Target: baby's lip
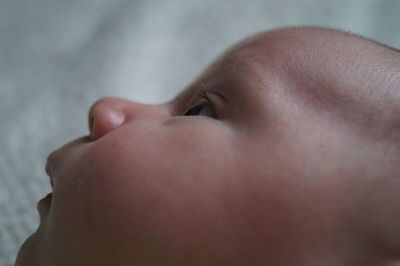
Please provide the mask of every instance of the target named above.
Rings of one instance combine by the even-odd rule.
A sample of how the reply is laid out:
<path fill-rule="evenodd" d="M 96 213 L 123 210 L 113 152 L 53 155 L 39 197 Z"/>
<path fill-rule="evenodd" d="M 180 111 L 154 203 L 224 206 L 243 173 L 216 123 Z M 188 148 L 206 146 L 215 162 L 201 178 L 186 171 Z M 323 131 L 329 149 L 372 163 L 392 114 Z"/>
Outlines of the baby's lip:
<path fill-rule="evenodd" d="M 47 175 L 49 176 L 52 189 L 54 189 L 53 179 L 51 173 L 50 162 L 50 158 L 52 154 L 50 154 L 47 159 L 46 162 L 45 170 Z"/>
<path fill-rule="evenodd" d="M 74 146 L 83 144 L 91 142 L 89 136 L 86 136 L 79 138 L 72 141 L 68 143 L 56 150 L 50 153 L 47 158 L 46 163 L 45 170 L 50 179 L 50 181 L 52 189 L 54 189 L 54 175 L 53 171 L 57 166 L 57 162 L 60 158 L 59 159 L 60 156 L 66 148 L 70 148 Z"/>

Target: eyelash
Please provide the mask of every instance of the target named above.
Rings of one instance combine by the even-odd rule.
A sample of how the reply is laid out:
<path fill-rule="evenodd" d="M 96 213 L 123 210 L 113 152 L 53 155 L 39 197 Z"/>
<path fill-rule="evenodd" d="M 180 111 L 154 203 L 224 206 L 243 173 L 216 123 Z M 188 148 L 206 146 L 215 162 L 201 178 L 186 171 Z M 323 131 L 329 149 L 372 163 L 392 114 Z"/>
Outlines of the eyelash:
<path fill-rule="evenodd" d="M 209 103 L 212 108 L 213 106 L 210 100 L 207 95 L 206 91 L 204 89 L 200 89 L 197 93 L 197 98 L 199 98 L 207 101 L 208 105 Z"/>
<path fill-rule="evenodd" d="M 197 91 L 196 92 L 196 99 L 200 99 L 206 102 L 210 107 L 213 111 L 214 115 L 215 113 L 215 115 L 217 119 L 218 115 L 215 108 L 213 103 L 207 95 L 207 91 L 204 89 L 202 88 Z M 200 103 L 198 104 L 187 106 L 184 112 L 185 112 L 191 108 L 205 103 Z"/>

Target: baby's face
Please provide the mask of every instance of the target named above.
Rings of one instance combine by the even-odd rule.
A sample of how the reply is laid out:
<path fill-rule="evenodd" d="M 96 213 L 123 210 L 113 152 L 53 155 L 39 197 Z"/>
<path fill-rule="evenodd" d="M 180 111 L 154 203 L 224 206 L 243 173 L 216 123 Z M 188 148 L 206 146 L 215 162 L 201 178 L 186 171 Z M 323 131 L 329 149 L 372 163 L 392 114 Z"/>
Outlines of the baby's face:
<path fill-rule="evenodd" d="M 312 257 L 317 261 L 331 256 L 345 258 L 353 246 L 357 246 L 358 218 L 363 216 L 360 206 L 370 183 L 365 177 L 376 153 L 367 145 L 375 133 L 367 132 L 369 126 L 353 122 L 368 116 L 369 110 L 364 104 L 360 89 L 379 80 L 366 81 L 363 73 L 375 56 L 382 56 L 390 50 L 360 39 L 331 31 L 304 29 L 286 29 L 272 32 L 246 40 L 229 51 L 209 68 L 178 97 L 162 105 L 148 105 L 117 98 L 104 98 L 94 104 L 89 113 L 90 136 L 78 139 L 53 152 L 48 158 L 47 169 L 54 185 L 51 205 L 40 205 L 41 224 L 37 230 L 23 245 L 17 259 L 17 266 L 157 265 L 279 265 L 305 261 Z M 371 56 L 365 49 L 375 49 Z M 356 58 L 354 51 L 360 51 Z"/>

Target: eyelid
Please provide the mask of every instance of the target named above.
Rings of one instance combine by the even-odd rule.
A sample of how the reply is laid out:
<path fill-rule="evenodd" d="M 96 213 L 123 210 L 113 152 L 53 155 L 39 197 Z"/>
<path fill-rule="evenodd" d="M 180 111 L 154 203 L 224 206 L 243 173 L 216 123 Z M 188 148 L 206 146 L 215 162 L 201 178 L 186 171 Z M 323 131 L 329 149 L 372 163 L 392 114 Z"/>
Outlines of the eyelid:
<path fill-rule="evenodd" d="M 214 102 L 210 97 L 210 93 L 203 89 L 201 89 L 195 91 L 192 97 L 193 100 L 188 101 L 184 106 L 179 113 L 180 114 L 176 114 L 173 116 L 184 116 L 183 114 L 187 112 L 189 110 L 197 106 L 200 106 L 206 104 L 212 109 L 215 116 L 216 117 L 213 118 L 218 119 L 218 112 L 216 106 Z"/>
<path fill-rule="evenodd" d="M 198 91 L 199 97 L 205 99 L 210 105 L 214 112 L 216 116 L 216 119 L 220 119 L 223 118 L 223 106 L 224 106 L 229 103 L 228 102 L 228 101 L 223 95 L 216 91 L 207 91 L 206 89 L 202 89 Z"/>
<path fill-rule="evenodd" d="M 218 111 L 218 104 L 215 104 L 219 101 L 222 101 L 226 103 L 228 102 L 224 96 L 217 92 L 211 91 L 207 91 L 206 89 L 202 88 L 198 90 L 197 90 L 191 98 L 191 100 L 187 101 L 182 98 L 178 98 L 177 103 L 176 110 L 174 107 L 174 111 L 170 113 L 173 117 L 178 116 L 182 116 L 182 114 L 188 110 L 188 109 L 200 104 L 205 103 L 199 101 L 204 101 L 208 103 L 212 108 L 217 116 L 218 116 L 219 112 Z"/>
<path fill-rule="evenodd" d="M 216 117 L 215 116 L 216 120 L 218 117 L 218 113 L 216 108 L 215 107 L 214 101 L 210 99 L 210 93 L 209 93 L 202 89 L 198 90 L 197 90 L 194 96 L 195 101 L 189 103 L 188 105 L 183 112 L 184 113 L 191 109 L 197 106 L 205 104 L 209 105 L 213 111 Z"/>
<path fill-rule="evenodd" d="M 218 118 L 219 116 L 220 109 L 218 108 L 220 105 L 216 103 L 221 100 L 221 99 L 226 102 L 226 99 L 220 94 L 216 92 L 212 92 L 212 91 L 209 92 L 204 89 L 200 89 L 198 93 L 199 94 L 199 98 L 204 99 L 210 105 L 217 117 Z"/>
<path fill-rule="evenodd" d="M 204 92 L 207 96 L 209 98 L 211 94 L 212 98 L 216 99 L 214 98 L 218 98 L 218 100 L 221 100 L 225 102 L 225 103 L 229 103 L 228 102 L 225 97 L 221 94 L 217 92 Z M 215 96 L 217 97 L 214 97 Z"/>

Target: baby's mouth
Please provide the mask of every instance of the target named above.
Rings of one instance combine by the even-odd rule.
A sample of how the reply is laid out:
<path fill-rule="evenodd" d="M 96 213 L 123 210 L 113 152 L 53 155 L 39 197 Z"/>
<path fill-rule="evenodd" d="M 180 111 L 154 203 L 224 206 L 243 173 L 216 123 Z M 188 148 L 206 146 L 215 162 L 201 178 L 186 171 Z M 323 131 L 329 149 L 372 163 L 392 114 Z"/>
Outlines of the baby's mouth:
<path fill-rule="evenodd" d="M 86 136 L 79 138 L 72 141 L 55 150 L 48 155 L 46 162 L 45 170 L 50 179 L 50 183 L 53 190 L 54 192 L 54 184 L 55 182 L 54 171 L 57 167 L 58 161 L 63 157 L 65 152 L 68 152 L 68 150 L 77 146 L 90 143 L 90 138 L 89 136 Z"/>

